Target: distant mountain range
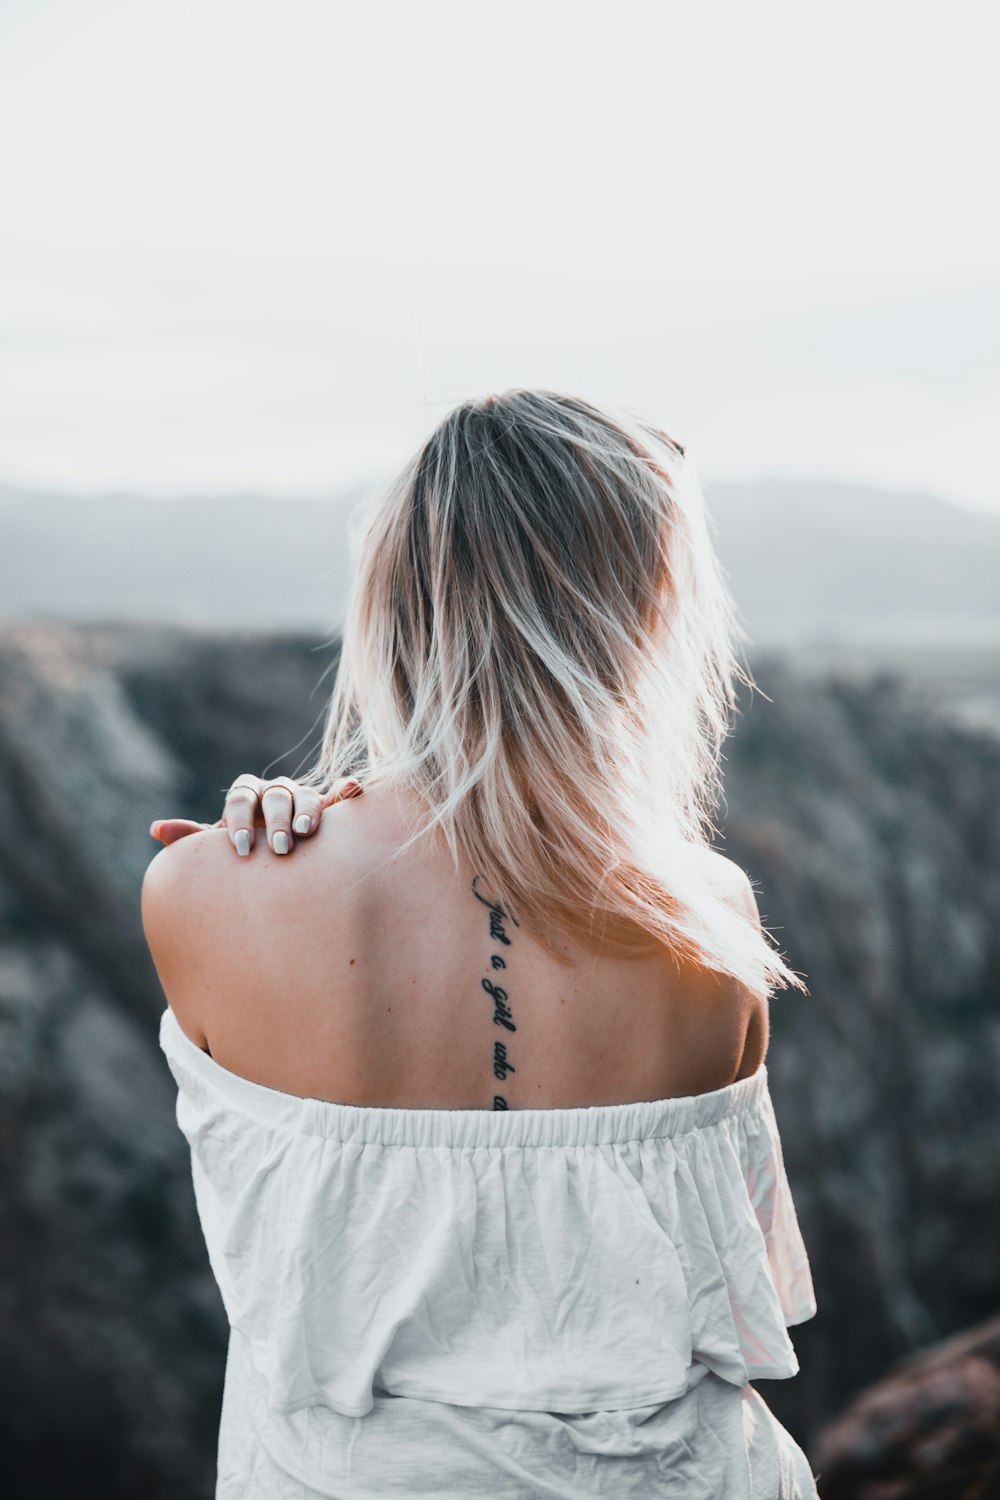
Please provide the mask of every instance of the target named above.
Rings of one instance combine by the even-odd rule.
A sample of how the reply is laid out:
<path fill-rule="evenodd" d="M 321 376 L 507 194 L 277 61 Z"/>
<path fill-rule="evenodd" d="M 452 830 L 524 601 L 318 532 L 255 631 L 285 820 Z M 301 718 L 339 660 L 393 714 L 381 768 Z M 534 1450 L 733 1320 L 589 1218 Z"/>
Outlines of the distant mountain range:
<path fill-rule="evenodd" d="M 0 485 L 0 618 L 44 618 L 66 621 L 142 620 L 212 628 L 303 629 L 333 634 L 340 626 L 349 578 L 348 520 L 366 493 L 362 488 L 321 500 L 270 498 L 252 494 L 164 501 L 124 494 L 85 498 Z M 752 645 L 791 648 L 823 643 L 974 646 L 1000 644 L 1000 516 L 970 513 L 931 495 L 896 493 L 834 482 L 767 480 L 752 484 L 705 484 L 720 556 Z"/>
<path fill-rule="evenodd" d="M 706 501 L 717 528 L 717 547 L 745 623 L 754 642 L 787 646 L 834 639 L 860 645 L 875 638 L 889 645 L 1000 645 L 1000 516 L 969 512 L 926 493 L 899 493 L 828 481 L 772 481 L 706 487 Z"/>

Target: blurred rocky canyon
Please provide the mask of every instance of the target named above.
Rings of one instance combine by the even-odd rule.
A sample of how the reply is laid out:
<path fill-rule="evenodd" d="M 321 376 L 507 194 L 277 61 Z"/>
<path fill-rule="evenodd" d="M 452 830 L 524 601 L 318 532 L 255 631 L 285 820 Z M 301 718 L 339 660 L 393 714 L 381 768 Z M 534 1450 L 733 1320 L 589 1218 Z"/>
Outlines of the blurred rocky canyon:
<path fill-rule="evenodd" d="M 206 1500 L 211 1496 L 227 1327 L 196 1219 L 187 1149 L 174 1120 L 174 1087 L 155 1039 L 164 1001 L 141 934 L 138 888 L 156 849 L 147 827 L 159 815 L 217 819 L 225 789 L 240 771 L 289 775 L 310 762 L 335 669 L 336 647 L 313 636 L 34 621 L 0 625 L 0 1420 L 5 1494 L 16 1498 Z M 788 1169 L 814 1271 L 820 1314 L 792 1331 L 802 1368 L 796 1380 L 759 1382 L 765 1398 L 819 1466 L 840 1452 L 829 1433 L 851 1399 L 906 1357 L 1000 1312 L 1000 931 L 1000 741 L 992 731 L 943 712 L 933 684 L 886 671 L 808 671 L 774 654 L 752 662 L 762 693 L 748 697 L 727 751 L 724 850 L 754 877 L 763 918 L 811 993 L 775 996 L 768 1066 Z M 867 1489 L 839 1478 L 835 1496 L 960 1494 L 960 1489 Z"/>

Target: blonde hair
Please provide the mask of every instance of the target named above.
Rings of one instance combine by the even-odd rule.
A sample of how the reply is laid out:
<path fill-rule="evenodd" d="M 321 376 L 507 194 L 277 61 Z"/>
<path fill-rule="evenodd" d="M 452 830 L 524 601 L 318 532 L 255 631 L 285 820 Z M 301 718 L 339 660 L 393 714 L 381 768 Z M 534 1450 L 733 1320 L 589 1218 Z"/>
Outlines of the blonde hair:
<path fill-rule="evenodd" d="M 706 877 L 704 854 L 717 830 L 711 819 L 721 792 L 720 761 L 739 682 L 755 685 L 733 653 L 741 636 L 708 530 L 701 490 L 679 443 L 634 415 L 549 391 L 516 389 L 458 405 L 364 512 L 350 539 L 354 565 L 336 678 L 318 762 L 301 780 L 327 787 L 344 775 L 395 785 L 417 795 L 430 817 L 403 849 L 437 828 L 455 863 L 479 871 L 480 885 L 552 953 L 551 929 L 621 956 L 641 956 L 664 944 L 675 959 L 726 973 L 764 997 L 780 983 L 805 990 L 759 925 Z"/>

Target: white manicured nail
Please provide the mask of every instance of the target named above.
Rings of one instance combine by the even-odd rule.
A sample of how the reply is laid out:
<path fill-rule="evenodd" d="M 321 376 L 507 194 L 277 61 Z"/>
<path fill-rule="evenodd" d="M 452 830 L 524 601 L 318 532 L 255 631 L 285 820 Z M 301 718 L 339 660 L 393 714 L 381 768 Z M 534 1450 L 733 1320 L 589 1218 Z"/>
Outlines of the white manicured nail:
<path fill-rule="evenodd" d="M 307 834 L 310 829 L 310 819 L 308 814 L 300 814 L 295 820 L 293 826 L 295 832 L 301 834 Z"/>
<path fill-rule="evenodd" d="M 250 851 L 250 832 L 245 829 L 241 829 L 236 832 L 234 840 L 238 855 L 243 856 L 247 856 Z"/>
<path fill-rule="evenodd" d="M 281 855 L 287 854 L 289 847 L 289 837 L 287 833 L 283 831 L 278 831 L 273 836 L 273 849 L 276 854 Z"/>

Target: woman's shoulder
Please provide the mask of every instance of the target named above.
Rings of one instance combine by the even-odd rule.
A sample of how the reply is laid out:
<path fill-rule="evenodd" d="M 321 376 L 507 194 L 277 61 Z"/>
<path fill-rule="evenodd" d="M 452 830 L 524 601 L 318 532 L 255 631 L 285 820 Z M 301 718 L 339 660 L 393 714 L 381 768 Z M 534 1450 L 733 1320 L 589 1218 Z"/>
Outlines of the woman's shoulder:
<path fill-rule="evenodd" d="M 183 1028 L 202 1046 L 201 1010 L 207 994 L 221 995 L 230 984 L 240 990 L 255 965 L 267 959 L 267 951 L 280 937 L 280 925 L 272 920 L 285 905 L 292 909 L 303 877 L 293 858 L 276 855 L 266 844 L 263 828 L 257 828 L 255 845 L 248 858 L 238 857 L 226 828 L 209 828 L 175 841 L 158 852 L 147 867 L 141 888 L 141 916 L 145 938 L 166 998 Z M 269 920 L 260 921 L 265 910 Z"/>
<path fill-rule="evenodd" d="M 706 971 L 693 984 L 692 989 L 700 995 L 704 992 L 723 996 L 723 1006 L 736 1016 L 742 1036 L 741 1060 L 736 1077 L 741 1078 L 755 1073 L 766 1059 L 770 1034 L 770 1008 L 768 999 L 734 978 Z M 711 847 L 701 845 L 693 854 L 706 881 L 722 900 L 748 921 L 761 928 L 761 919 L 752 882 L 746 871 L 732 859 Z"/>
<path fill-rule="evenodd" d="M 211 828 L 176 840 L 159 851 L 147 866 L 141 887 L 141 918 L 145 938 L 165 996 L 183 1030 L 201 1047 L 206 1041 L 197 1012 L 200 968 L 211 955 L 211 934 L 219 934 L 219 914 L 236 900 L 238 877 L 245 872 L 232 868 L 245 862 L 235 853 L 226 830 Z"/>
<path fill-rule="evenodd" d="M 330 912 L 344 907 L 344 890 L 367 871 L 363 853 L 375 840 L 362 838 L 350 801 L 325 809 L 318 831 L 309 840 L 297 840 L 292 854 L 276 855 L 267 844 L 263 826 L 256 827 L 254 845 L 248 857 L 237 856 L 227 829 L 211 827 L 173 842 L 157 853 L 148 866 L 142 883 L 141 910 L 144 935 L 168 1001 L 191 1036 L 209 1016 L 201 1012 L 231 1004 L 245 1010 L 258 983 L 266 990 L 280 983 L 291 952 L 299 952 L 308 941 L 311 913 L 328 933 Z"/>
<path fill-rule="evenodd" d="M 152 922 L 158 935 L 162 919 L 174 916 L 190 909 L 197 910 L 207 895 L 224 900 L 228 889 L 235 889 L 236 879 L 245 873 L 239 866 L 250 866 L 251 860 L 241 860 L 234 850 L 227 829 L 214 827 L 185 836 L 162 848 L 148 864 L 142 883 L 141 896 L 143 923 Z M 252 858 L 260 860 L 261 848 L 255 847 Z M 263 842 L 259 829 L 257 845 Z"/>

